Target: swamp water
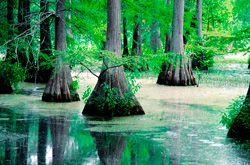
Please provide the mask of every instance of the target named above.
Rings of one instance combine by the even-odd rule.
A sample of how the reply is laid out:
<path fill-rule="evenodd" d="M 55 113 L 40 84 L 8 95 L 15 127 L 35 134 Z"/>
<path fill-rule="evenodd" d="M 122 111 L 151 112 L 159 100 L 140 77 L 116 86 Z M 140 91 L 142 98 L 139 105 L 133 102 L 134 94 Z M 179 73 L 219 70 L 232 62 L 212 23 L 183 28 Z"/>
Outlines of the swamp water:
<path fill-rule="evenodd" d="M 240 95 L 244 95 L 247 90 L 247 85 L 242 88 L 236 87 L 209 87 L 201 84 L 199 88 L 195 87 L 168 87 L 155 84 L 156 79 L 138 79 L 142 84 L 142 88 L 136 95 L 147 115 L 132 116 L 128 117 L 116 117 L 111 119 L 97 118 L 93 118 L 82 116 L 81 112 L 84 106 L 84 101 L 69 103 L 48 103 L 40 101 L 44 85 L 36 84 L 23 83 L 24 90 L 21 93 L 13 95 L 0 95 L 0 164 L 117 164 L 209 164 L 250 164 L 250 158 L 248 148 L 242 148 L 226 138 L 227 129 L 220 124 L 221 114 L 234 98 Z M 94 86 L 96 79 L 91 76 L 85 76 L 81 83 L 88 82 Z M 82 83 L 79 90 L 81 96 L 86 86 Z"/>

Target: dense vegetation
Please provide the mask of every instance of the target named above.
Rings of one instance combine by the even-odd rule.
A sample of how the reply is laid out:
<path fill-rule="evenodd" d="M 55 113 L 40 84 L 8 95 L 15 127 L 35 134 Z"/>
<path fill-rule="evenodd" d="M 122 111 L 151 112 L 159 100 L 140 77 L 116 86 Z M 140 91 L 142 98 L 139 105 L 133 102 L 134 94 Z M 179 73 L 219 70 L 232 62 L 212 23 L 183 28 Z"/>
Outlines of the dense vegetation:
<path fill-rule="evenodd" d="M 118 46 L 120 54 L 110 48 L 109 36 L 108 5 L 107 0 L 74 0 L 66 1 L 65 6 L 60 4 L 64 0 L 39 0 L 30 1 L 26 0 L 1 0 L 0 5 L 0 51 L 1 55 L 0 64 L 0 93 L 12 93 L 12 87 L 17 89 L 18 83 L 23 81 L 48 83 L 43 96 L 43 101 L 79 101 L 77 90 L 77 80 L 71 78 L 70 69 L 76 69 L 79 73 L 87 69 L 97 77 L 100 81 L 102 97 L 99 93 L 96 97 L 101 112 L 105 106 L 112 113 L 108 115 L 113 115 L 116 110 L 121 108 L 125 110 L 122 115 L 130 115 L 130 110 L 136 103 L 140 107 L 131 88 L 139 88 L 134 84 L 128 84 L 122 70 L 118 76 L 125 87 L 112 86 L 103 78 L 111 70 L 124 67 L 127 72 L 148 72 L 157 76 L 161 73 L 165 82 L 158 84 L 171 85 L 199 85 L 200 74 L 195 80 L 191 66 L 187 59 L 192 58 L 193 67 L 199 72 L 213 66 L 214 61 L 223 59 L 217 56 L 229 53 L 241 52 L 246 53 L 250 51 L 250 23 L 249 8 L 250 4 L 248 0 L 199 0 L 188 0 L 175 2 L 159 0 L 146 1 L 142 0 L 121 0 L 121 10 L 117 16 L 120 25 L 118 30 L 119 38 Z M 181 26 L 182 34 L 177 43 L 181 43 L 178 50 L 173 48 L 174 42 L 170 42 L 169 37 L 176 29 L 171 26 Z M 183 13 L 185 21 L 180 25 L 175 24 L 175 18 L 180 15 L 181 11 L 177 11 L 174 6 L 176 2 L 184 3 Z M 172 80 L 171 76 L 180 71 L 181 76 L 189 74 L 185 80 Z M 89 88 L 85 93 L 84 98 L 88 97 L 91 93 Z M 101 72 L 99 76 L 95 74 L 95 71 Z M 120 92 L 127 88 L 125 93 Z M 131 80 L 131 75 L 126 77 Z M 201 9 L 197 6 L 201 3 Z M 116 19 L 112 17 L 110 21 Z M 58 82 L 62 79 L 63 83 Z M 200 25 L 202 30 L 198 29 Z"/>

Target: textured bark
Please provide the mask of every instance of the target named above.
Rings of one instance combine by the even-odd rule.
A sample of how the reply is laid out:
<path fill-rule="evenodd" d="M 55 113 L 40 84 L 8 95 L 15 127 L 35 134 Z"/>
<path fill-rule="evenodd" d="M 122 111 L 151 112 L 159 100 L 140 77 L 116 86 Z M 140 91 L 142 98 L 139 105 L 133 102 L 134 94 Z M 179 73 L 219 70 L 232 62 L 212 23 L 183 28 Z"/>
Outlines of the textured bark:
<path fill-rule="evenodd" d="M 119 106 L 119 104 L 110 112 L 108 105 L 103 103 L 104 110 L 100 111 L 97 106 L 96 99 L 97 97 L 101 96 L 105 98 L 105 93 L 102 84 L 105 83 L 109 85 L 111 89 L 117 88 L 117 97 L 126 98 L 126 93 L 131 93 L 122 67 L 115 67 L 108 70 L 102 74 L 100 76 L 93 92 L 92 93 L 85 106 L 82 113 L 90 115 L 111 116 L 121 116 L 126 115 L 145 114 L 141 106 L 134 95 L 131 96 L 132 102 L 132 107 L 128 108 L 128 106 L 122 107 Z M 108 0 L 108 15 L 107 34 L 107 38 L 106 45 L 105 49 L 115 53 L 117 56 L 121 57 L 121 4 L 120 0 Z M 111 64 L 107 61 L 110 68 Z M 127 105 L 131 104 L 128 101 L 127 103 Z"/>
<path fill-rule="evenodd" d="M 78 101 L 80 100 L 77 91 L 74 90 L 71 85 L 72 81 L 72 79 L 69 66 L 67 63 L 63 63 L 62 60 L 61 55 L 57 55 L 57 59 L 58 59 L 55 65 L 56 66 L 53 70 L 49 80 L 47 84 L 46 85 L 42 98 L 43 101 L 54 102 L 61 102 Z M 55 22 L 55 51 L 56 49 L 59 53 L 62 52 L 66 52 L 66 42 L 65 21 L 65 0 L 58 0 L 56 5 L 57 15 Z"/>
<path fill-rule="evenodd" d="M 44 18 L 45 20 L 41 22 L 40 27 L 40 49 L 41 53 L 51 56 L 52 55 L 52 51 L 50 31 L 50 25 L 49 18 L 45 18 L 48 16 L 49 8 L 49 1 L 47 0 L 40 0 L 40 11 L 42 15 L 41 17 L 42 21 Z M 48 69 L 42 68 L 39 67 L 38 70 L 37 74 L 32 81 L 42 83 L 47 83 L 50 77 L 50 76 L 52 69 Z M 38 67 L 39 65 L 39 63 L 43 61 L 43 58 L 39 57 L 38 60 L 39 58 Z"/>
<path fill-rule="evenodd" d="M 195 78 L 190 69 L 188 68 L 192 68 L 191 66 L 187 66 L 186 63 L 186 58 L 184 57 L 183 40 L 183 34 L 184 4 L 184 0 L 175 0 L 174 3 L 173 17 L 172 30 L 172 37 L 171 41 L 170 52 L 172 52 L 176 54 L 175 58 L 174 56 L 176 62 L 174 63 L 170 63 L 166 65 L 167 67 L 164 74 L 161 74 L 166 77 L 162 78 L 158 78 L 158 80 L 160 79 L 164 81 L 157 81 L 158 84 L 171 85 L 183 86 L 190 85 L 196 85 Z"/>
<path fill-rule="evenodd" d="M 153 51 L 154 49 L 154 53 L 155 53 L 162 48 L 162 45 L 160 37 L 160 29 L 159 22 L 157 22 L 154 20 L 152 20 L 152 28 L 151 33 L 150 46 Z"/>
<path fill-rule="evenodd" d="M 123 51 L 123 55 L 125 56 L 129 55 L 128 45 L 127 28 L 126 24 L 127 24 L 126 18 L 124 16 L 123 21 L 123 34 L 124 38 Z"/>
<path fill-rule="evenodd" d="M 136 14 L 135 18 L 138 22 L 135 24 L 135 28 L 133 34 L 133 38 L 132 53 L 130 54 L 137 56 L 141 55 L 142 53 L 142 45 L 141 47 L 142 42 L 141 37 L 141 23 L 140 21 L 142 20 L 139 20 L 137 15 Z"/>
<path fill-rule="evenodd" d="M 245 140 L 249 140 L 250 138 L 250 131 L 249 124 L 250 108 L 250 84 L 248 90 L 246 97 L 244 104 L 245 104 L 245 107 L 241 109 L 240 113 L 238 115 L 233 122 L 232 126 L 230 128 L 227 135 L 230 138 L 240 138 Z"/>
<path fill-rule="evenodd" d="M 100 164 L 103 165 L 120 165 L 121 163 L 122 156 L 125 148 L 127 144 L 127 142 L 126 138 L 125 138 L 118 133 L 113 134 L 106 132 L 90 132 L 95 142 L 98 153 L 100 160 Z"/>
<path fill-rule="evenodd" d="M 202 39 L 202 0 L 196 0 L 196 22 L 197 20 L 196 27 L 196 32 L 199 37 L 199 39 Z"/>
<path fill-rule="evenodd" d="M 26 71 L 28 76 L 25 81 L 32 81 L 34 78 L 36 72 L 34 66 L 35 68 L 35 63 L 32 51 L 31 50 L 32 42 L 32 38 L 29 33 L 30 33 L 30 9 L 30 0 L 19 0 L 18 11 L 18 21 L 19 25 L 18 28 L 19 34 L 25 33 L 23 34 L 27 36 L 23 42 L 28 45 L 20 46 L 19 46 L 17 51 L 18 61 L 22 64 L 21 66 L 26 68 Z M 28 46 L 28 50 L 27 48 Z"/>

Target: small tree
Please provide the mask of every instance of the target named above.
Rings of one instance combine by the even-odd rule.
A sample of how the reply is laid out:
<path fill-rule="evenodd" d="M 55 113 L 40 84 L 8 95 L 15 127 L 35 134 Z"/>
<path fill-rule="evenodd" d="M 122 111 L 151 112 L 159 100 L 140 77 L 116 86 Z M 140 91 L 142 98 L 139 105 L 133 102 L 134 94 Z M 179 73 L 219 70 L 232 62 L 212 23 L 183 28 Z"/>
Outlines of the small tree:
<path fill-rule="evenodd" d="M 103 64 L 106 68 L 102 70 L 97 83 L 94 90 L 91 94 L 83 110 L 83 114 L 91 115 L 110 116 L 121 116 L 126 115 L 145 114 L 141 106 L 134 95 L 131 91 L 128 84 L 122 67 L 112 67 L 111 63 L 108 59 L 106 62 L 104 58 L 104 62 Z M 121 57 L 121 0 L 108 0 L 108 15 L 107 34 L 107 38 L 106 42 L 105 49 L 111 52 L 114 52 L 114 56 Z"/>

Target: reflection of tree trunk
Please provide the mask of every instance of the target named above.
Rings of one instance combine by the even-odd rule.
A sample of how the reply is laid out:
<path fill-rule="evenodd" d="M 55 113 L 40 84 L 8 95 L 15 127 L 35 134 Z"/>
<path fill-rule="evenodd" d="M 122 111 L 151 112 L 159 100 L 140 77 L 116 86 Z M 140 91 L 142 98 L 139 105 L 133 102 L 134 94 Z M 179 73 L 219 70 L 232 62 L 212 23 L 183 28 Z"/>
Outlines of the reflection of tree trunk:
<path fill-rule="evenodd" d="M 173 165 L 177 165 L 181 164 L 181 138 L 180 140 L 181 136 L 181 122 L 178 122 L 177 125 L 173 126 L 170 126 L 169 130 L 175 133 L 170 137 L 169 138 L 169 164 Z"/>
<path fill-rule="evenodd" d="M 66 118 L 61 116 L 59 117 L 51 117 L 50 122 L 51 137 L 52 141 L 53 153 L 53 164 L 58 165 L 64 164 L 63 163 L 64 159 L 64 153 L 65 149 L 66 141 L 68 137 L 69 128 L 70 126 L 70 121 Z"/>
<path fill-rule="evenodd" d="M 46 164 L 46 149 L 48 129 L 48 120 L 45 118 L 40 118 L 39 120 L 39 124 L 38 141 L 38 148 L 37 152 L 38 158 L 38 164 Z"/>
<path fill-rule="evenodd" d="M 136 143 L 136 141 L 132 141 L 131 154 L 131 165 L 135 165 L 139 164 L 139 145 L 140 144 Z"/>
<path fill-rule="evenodd" d="M 22 115 L 21 119 L 17 120 L 16 123 L 16 132 L 24 136 L 17 140 L 16 145 L 17 149 L 16 156 L 16 164 L 21 165 L 26 165 L 27 163 L 28 142 L 29 126 L 28 122 L 22 119 L 26 119 Z"/>
<path fill-rule="evenodd" d="M 7 137 L 5 141 L 5 157 L 4 164 L 6 165 L 10 165 L 14 163 L 12 157 L 11 147 L 12 143 L 10 139 L 10 136 L 12 136 L 8 134 L 12 132 L 14 127 L 12 126 L 14 126 L 13 119 L 12 121 L 11 116 L 9 116 L 10 120 L 7 121 L 6 126 L 7 133 L 6 136 Z"/>
<path fill-rule="evenodd" d="M 100 159 L 100 164 L 108 165 L 112 165 L 121 164 L 121 161 L 124 150 L 127 144 L 127 139 L 126 139 L 119 133 L 112 134 L 107 132 L 90 132 L 95 141 L 97 150 L 98 150 L 98 154 Z"/>

